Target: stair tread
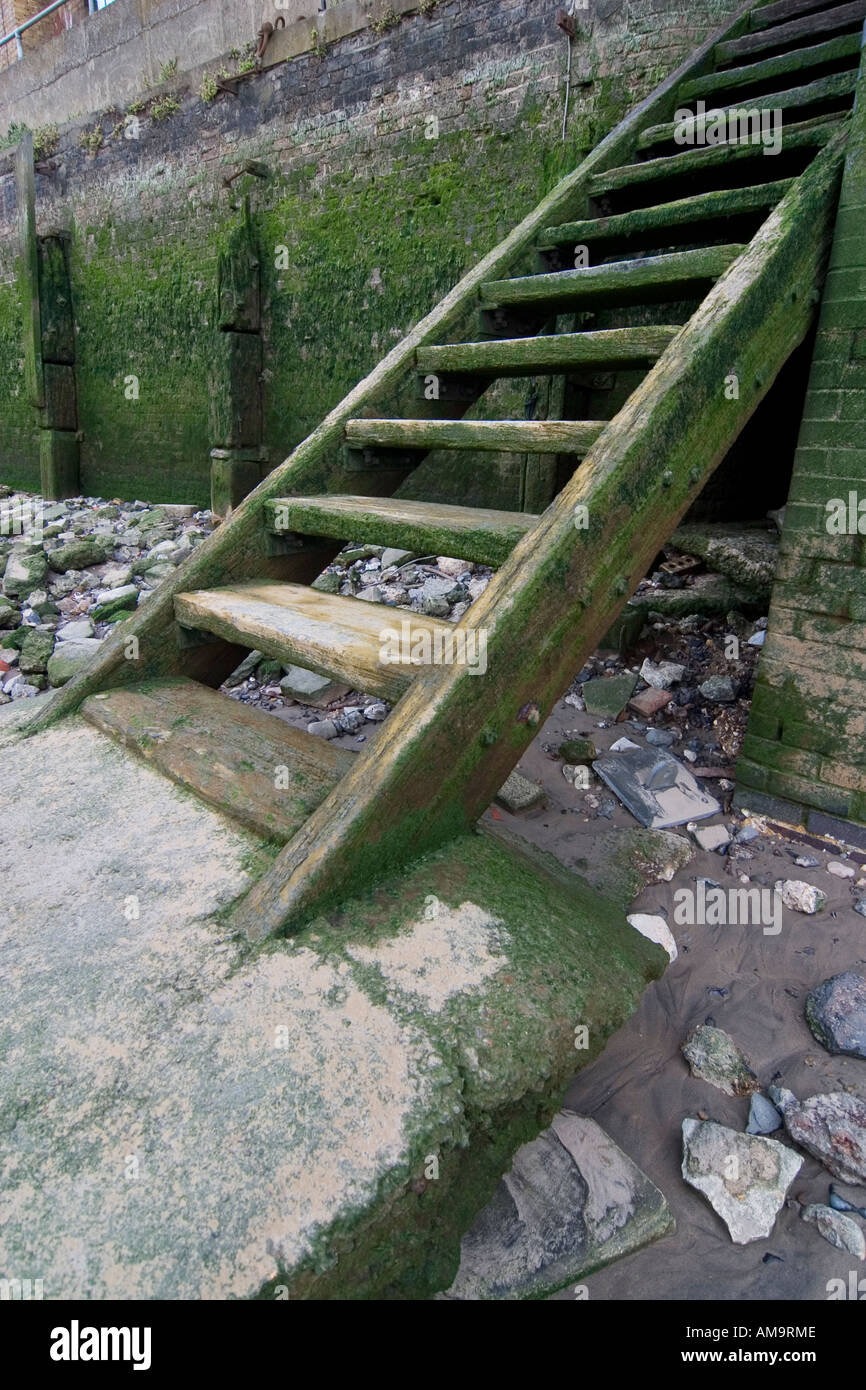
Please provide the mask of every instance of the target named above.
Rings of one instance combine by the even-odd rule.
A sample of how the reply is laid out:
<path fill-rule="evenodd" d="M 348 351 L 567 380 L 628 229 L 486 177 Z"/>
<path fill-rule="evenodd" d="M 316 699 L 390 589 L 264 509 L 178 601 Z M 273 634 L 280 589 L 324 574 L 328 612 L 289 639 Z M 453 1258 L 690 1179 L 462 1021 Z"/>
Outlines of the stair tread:
<path fill-rule="evenodd" d="M 794 76 L 807 69 L 849 57 L 856 60 L 859 56 L 861 37 L 859 33 L 841 35 L 809 47 L 798 49 L 736 68 L 730 68 L 706 74 L 685 83 L 678 90 L 678 101 L 682 103 L 691 99 L 771 80 Z"/>
<path fill-rule="evenodd" d="M 362 536 L 373 541 L 423 552 L 441 554 L 493 565 L 501 564 L 517 542 L 539 519 L 534 514 L 401 499 L 330 495 L 319 497 L 278 499 L 266 505 L 266 514 L 275 530 L 317 535 Z"/>
<path fill-rule="evenodd" d="M 719 278 L 745 249 L 743 244 L 732 244 L 673 253 L 485 283 L 481 287 L 482 302 L 489 305 L 530 303 L 548 301 L 561 303 L 602 300 L 620 303 L 641 298 L 656 289 L 671 298 L 685 286 L 696 286 Z"/>
<path fill-rule="evenodd" d="M 768 28 L 752 32 L 740 38 L 718 44 L 714 51 L 715 60 L 720 63 L 772 48 L 796 43 L 815 34 L 832 32 L 837 29 L 858 23 L 866 16 L 866 0 L 852 0 L 850 4 L 838 5 Z"/>
<path fill-rule="evenodd" d="M 295 728 L 287 722 L 183 677 L 118 688 L 84 700 L 81 712 L 90 723 L 148 761 L 168 777 L 262 836 L 284 842 L 290 839 L 354 763 L 354 754 Z M 278 788 L 275 780 L 277 767 L 287 769 L 282 779 L 289 785 Z"/>
<path fill-rule="evenodd" d="M 584 454 L 605 427 L 606 421 L 514 420 L 488 420 L 480 421 L 394 418 L 378 419 L 357 418 L 347 421 L 346 442 L 356 445 L 412 447 L 431 449 L 462 449 L 543 453 L 554 452 Z"/>
<path fill-rule="evenodd" d="M 755 29 L 762 29 L 784 22 L 811 11 L 821 11 L 831 7 L 834 0 L 778 0 L 778 3 L 761 6 L 750 15 L 750 28 Z"/>
<path fill-rule="evenodd" d="M 727 104 L 708 108 L 707 115 L 712 111 L 727 114 L 738 111 L 788 110 L 800 106 L 804 107 L 853 95 L 857 83 L 858 73 L 856 67 L 851 70 L 830 75 L 798 87 L 742 100 L 739 104 L 734 100 Z M 686 123 L 681 121 L 671 121 L 662 124 L 649 127 L 642 131 L 637 143 L 638 149 L 645 149 L 659 143 L 673 141 L 676 131 Z"/>
<path fill-rule="evenodd" d="M 381 604 L 325 593 L 303 585 L 266 580 L 253 580 L 229 586 L 174 595 L 175 613 L 180 625 L 205 630 L 267 655 L 343 681 L 355 689 L 392 699 L 400 697 L 417 670 L 380 661 L 384 631 L 403 619 L 411 621 L 412 632 L 434 636 L 455 630 L 450 622 Z"/>
<path fill-rule="evenodd" d="M 529 372 L 560 371 L 565 368 L 604 364 L 610 367 L 649 364 L 659 356 L 680 330 L 679 325 L 663 325 L 593 331 L 433 346 L 417 349 L 416 364 L 419 371 L 474 372 L 491 375 L 523 375 Z"/>
<path fill-rule="evenodd" d="M 616 167 L 594 176 L 590 181 L 590 192 L 594 196 L 629 186 L 688 175 L 699 169 L 725 166 L 731 161 L 764 157 L 761 144 L 742 144 L 735 142 L 727 142 L 712 146 L 699 146 L 674 155 Z M 820 147 L 828 142 L 836 132 L 841 118 L 828 117 L 788 127 L 785 132 L 785 149 Z"/>
<path fill-rule="evenodd" d="M 537 242 L 539 249 L 617 238 L 626 238 L 641 232 L 662 232 L 669 228 L 688 225 L 725 216 L 744 215 L 773 207 L 789 190 L 793 181 L 789 178 L 766 184 L 751 185 L 741 188 L 716 190 L 643 208 L 630 212 L 571 222 L 545 229 Z"/>

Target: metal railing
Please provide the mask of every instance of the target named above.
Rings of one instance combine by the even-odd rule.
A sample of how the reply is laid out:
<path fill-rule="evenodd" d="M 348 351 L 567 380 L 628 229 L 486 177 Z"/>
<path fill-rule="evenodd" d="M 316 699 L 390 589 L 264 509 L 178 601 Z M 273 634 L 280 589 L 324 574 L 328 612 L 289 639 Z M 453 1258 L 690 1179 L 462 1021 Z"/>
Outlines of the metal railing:
<path fill-rule="evenodd" d="M 15 39 L 18 60 L 23 59 L 24 53 L 21 35 L 28 29 L 70 2 L 70 0 L 53 0 L 55 1 L 35 15 L 19 24 L 4 36 L 0 37 L 0 51 L 8 43 Z M 106 6 L 112 0 L 104 0 L 103 5 L 99 4 L 99 0 L 88 0 L 88 12 L 93 13 Z"/>

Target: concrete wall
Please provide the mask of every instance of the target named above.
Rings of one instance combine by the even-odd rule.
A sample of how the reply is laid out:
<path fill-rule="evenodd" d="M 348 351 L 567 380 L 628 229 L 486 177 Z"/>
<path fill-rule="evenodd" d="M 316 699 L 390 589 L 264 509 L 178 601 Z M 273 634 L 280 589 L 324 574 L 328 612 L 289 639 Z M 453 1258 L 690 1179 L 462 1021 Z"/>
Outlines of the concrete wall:
<path fill-rule="evenodd" d="M 566 142 L 561 139 L 566 43 L 547 0 L 442 0 L 427 14 L 411 13 L 381 34 L 366 28 L 244 80 L 233 95 L 206 102 L 198 94 L 207 65 L 176 85 L 178 110 L 156 118 L 164 92 L 139 91 L 134 112 L 120 105 L 63 127 L 57 151 L 37 175 L 38 231 L 66 230 L 77 332 L 76 365 L 84 488 L 96 494 L 206 502 L 209 494 L 209 384 L 213 363 L 217 266 L 247 195 L 263 258 L 264 442 L 271 465 L 278 463 L 379 358 L 593 146 L 627 110 L 733 11 L 724 0 L 701 0 L 686 10 L 655 0 L 598 0 L 574 45 L 573 94 Z M 20 308 L 13 283 L 14 205 L 0 163 L 0 481 L 38 487 L 36 430 L 23 394 Z M 265 162 L 271 177 L 223 182 L 249 158 Z M 516 503 L 513 478 L 495 475 L 500 506 Z M 127 396 L 128 377 L 136 377 L 138 396 Z"/>

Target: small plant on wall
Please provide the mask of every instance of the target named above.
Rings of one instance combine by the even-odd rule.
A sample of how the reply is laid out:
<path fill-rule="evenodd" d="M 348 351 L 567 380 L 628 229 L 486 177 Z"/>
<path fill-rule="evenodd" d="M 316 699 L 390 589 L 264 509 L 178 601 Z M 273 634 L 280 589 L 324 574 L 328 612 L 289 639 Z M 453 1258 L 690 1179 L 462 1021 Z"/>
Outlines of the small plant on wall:
<path fill-rule="evenodd" d="M 104 140 L 103 130 L 101 124 L 99 124 L 91 130 L 82 132 L 79 138 L 79 144 L 90 156 L 95 156 L 102 147 Z"/>
<path fill-rule="evenodd" d="M 377 36 L 381 36 L 399 23 L 399 17 L 390 4 L 386 2 L 380 5 L 370 20 L 370 28 Z"/>

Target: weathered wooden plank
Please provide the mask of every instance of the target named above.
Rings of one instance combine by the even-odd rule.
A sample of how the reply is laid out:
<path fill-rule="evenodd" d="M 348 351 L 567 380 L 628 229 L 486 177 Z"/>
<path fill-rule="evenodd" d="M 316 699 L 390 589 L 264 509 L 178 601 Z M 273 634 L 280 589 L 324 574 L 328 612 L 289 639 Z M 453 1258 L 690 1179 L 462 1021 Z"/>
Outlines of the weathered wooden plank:
<path fill-rule="evenodd" d="M 595 196 L 627 187 L 680 177 L 686 178 L 697 172 L 717 168 L 727 168 L 731 162 L 762 158 L 763 148 L 760 144 L 722 143 L 716 146 L 691 149 L 679 154 L 614 168 L 593 177 L 590 182 L 591 192 Z M 844 116 L 840 119 L 823 118 L 818 122 L 803 123 L 804 129 L 794 125 L 785 130 L 784 148 L 786 152 L 796 149 L 817 149 L 826 144 L 833 138 Z"/>
<path fill-rule="evenodd" d="M 82 706 L 82 714 L 91 724 L 113 737 L 179 784 L 265 838 L 286 842 L 353 765 L 354 754 L 297 729 L 282 720 L 187 679 L 178 679 L 121 688 L 88 698 Z"/>
<path fill-rule="evenodd" d="M 750 29 L 758 30 L 789 21 L 808 12 L 826 10 L 832 6 L 834 0 L 778 0 L 778 2 L 770 5 L 758 5 L 752 12 L 750 18 Z"/>
<path fill-rule="evenodd" d="M 715 71 L 684 83 L 677 95 L 681 105 L 695 98 L 705 97 L 784 78 L 818 67 L 849 58 L 858 62 L 861 42 L 861 33 L 844 34 L 816 45 L 803 48 L 795 48 L 788 52 L 740 67 Z"/>
<path fill-rule="evenodd" d="M 685 297 L 707 287 L 727 270 L 732 261 L 746 248 L 742 245 L 725 245 L 599 265 L 487 283 L 480 289 L 483 304 L 532 305 L 548 304 L 552 307 L 588 306 L 598 304 L 634 304 Z"/>
<path fill-rule="evenodd" d="M 393 498 L 374 498 L 358 496 L 327 496 L 318 498 L 289 498 L 267 503 L 266 514 L 273 531 L 363 539 L 420 553 L 452 556 L 494 566 L 502 564 L 518 541 L 538 519 L 532 514 L 422 502 Z"/>
<path fill-rule="evenodd" d="M 752 2 L 748 0 L 721 32 L 711 36 L 615 127 L 575 170 L 566 175 L 504 239 L 465 274 L 455 287 L 356 385 L 309 436 L 243 502 L 226 525 L 217 529 L 131 619 L 104 641 L 95 660 L 57 693 L 27 726 L 29 735 L 76 709 L 87 694 L 105 688 L 188 669 L 189 653 L 178 651 L 175 640 L 174 595 L 186 589 L 209 587 L 257 573 L 304 583 L 314 578 L 331 556 L 324 545 L 318 554 L 306 550 L 294 556 L 271 557 L 268 552 L 269 538 L 261 520 L 264 503 L 273 497 L 347 491 L 349 483 L 341 453 L 346 422 L 372 408 L 381 413 L 400 413 L 393 398 L 407 387 L 414 373 L 417 347 L 444 339 L 476 314 L 478 288 L 484 281 L 509 275 L 530 253 L 541 230 L 584 212 L 591 175 L 631 157 L 638 130 L 670 113 L 679 84 L 706 71 L 716 42 L 745 31 Z M 231 671 L 234 651 L 227 643 L 224 650 L 213 645 L 194 650 L 203 655 L 193 674 L 209 683 L 217 683 Z M 127 659 L 128 636 L 138 637 L 142 658 L 138 664 Z"/>
<path fill-rule="evenodd" d="M 434 647 L 437 633 L 440 643 L 455 630 L 449 622 L 380 604 L 328 594 L 300 585 L 251 581 L 228 587 L 175 595 L 176 620 L 184 627 L 206 631 L 269 656 L 338 679 L 363 692 L 395 699 L 401 696 L 419 668 L 395 663 L 387 659 L 387 632 L 405 621 L 411 630 L 411 639 Z"/>
<path fill-rule="evenodd" d="M 605 426 L 606 421 L 514 420 L 463 421 L 400 419 L 356 419 L 346 422 L 346 440 L 351 445 L 432 450 L 439 449 L 461 449 L 499 452 L 584 454 Z"/>
<path fill-rule="evenodd" d="M 843 158 L 845 132 L 840 132 L 768 218 L 731 272 L 715 286 L 668 352 L 640 385 L 557 498 L 514 551 L 460 624 L 485 637 L 488 664 L 482 680 L 455 664 L 420 675 L 391 717 L 389 747 L 360 762 L 299 832 L 234 913 L 234 924 L 253 937 L 301 924 L 310 914 L 473 825 L 586 655 L 591 651 L 811 325 L 830 243 L 834 204 Z M 739 399 L 728 400 L 720 386 L 734 363 L 740 379 Z M 576 531 L 573 517 L 577 506 L 587 507 L 588 527 Z"/>
<path fill-rule="evenodd" d="M 441 345 L 418 350 L 416 362 L 420 373 L 474 373 L 493 376 L 523 375 L 531 372 L 564 371 L 571 368 L 604 367 L 610 369 L 651 364 L 658 358 L 679 330 L 679 326 L 664 325 L 535 336 L 537 337 Z"/>
<path fill-rule="evenodd" d="M 815 35 L 831 32 L 861 23 L 866 15 L 866 0 L 854 0 L 850 4 L 836 6 L 762 31 L 750 33 L 739 38 L 717 44 L 714 51 L 715 60 L 720 65 L 754 53 L 799 42 Z"/>
<path fill-rule="evenodd" d="M 857 69 L 853 67 L 850 71 L 833 74 L 802 86 L 746 99 L 739 106 L 735 104 L 712 109 L 723 112 L 728 120 L 738 114 L 743 135 L 750 133 L 750 113 L 777 110 L 786 111 L 843 99 L 853 95 L 857 82 Z M 657 144 L 672 142 L 677 131 L 683 133 L 698 126 L 698 117 L 691 121 L 673 121 L 650 127 L 639 136 L 638 148 L 645 149 Z"/>
<path fill-rule="evenodd" d="M 731 189 L 717 190 L 625 213 L 567 223 L 545 229 L 537 242 L 540 250 L 562 246 L 590 244 L 597 241 L 637 238 L 647 234 L 662 234 L 667 231 L 731 217 L 763 212 L 775 206 L 790 189 L 793 180 L 789 178 L 770 183 Z"/>

